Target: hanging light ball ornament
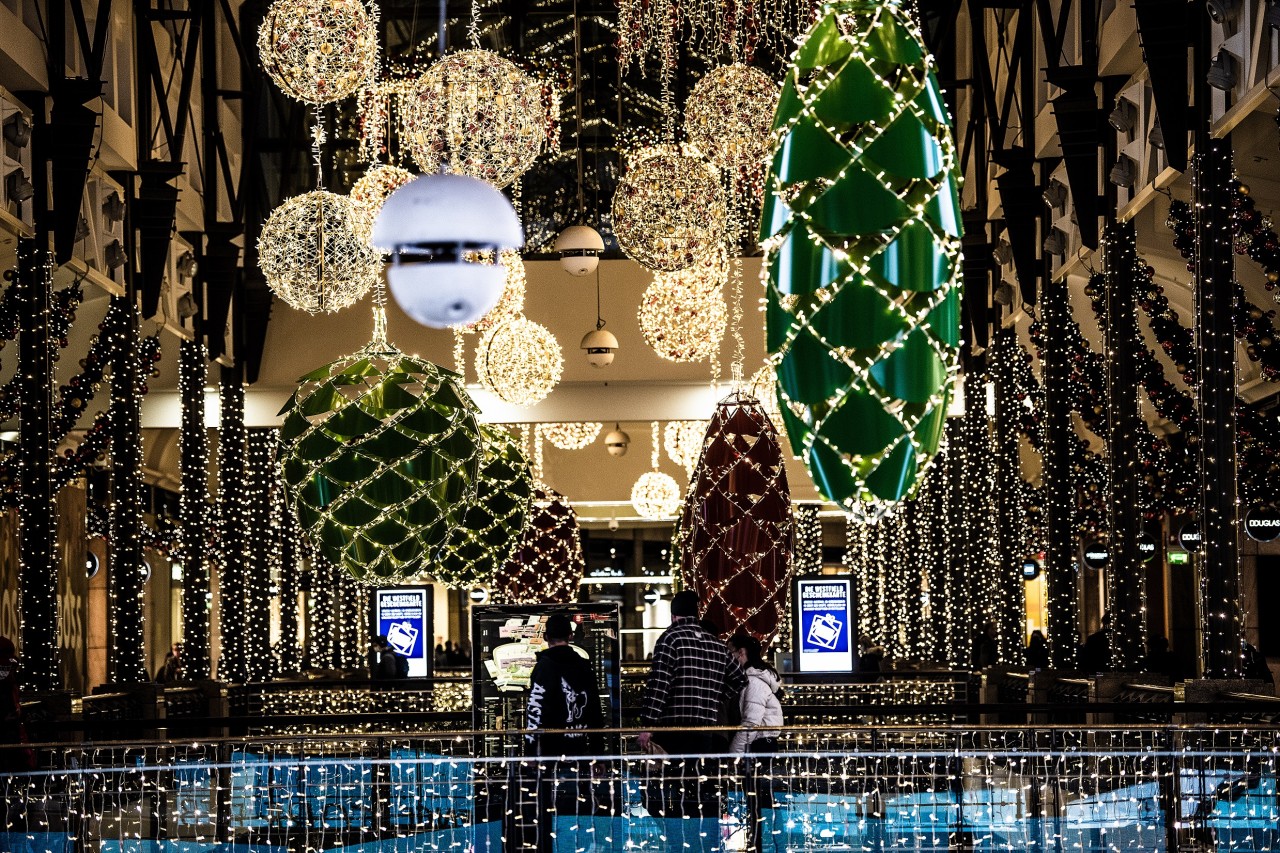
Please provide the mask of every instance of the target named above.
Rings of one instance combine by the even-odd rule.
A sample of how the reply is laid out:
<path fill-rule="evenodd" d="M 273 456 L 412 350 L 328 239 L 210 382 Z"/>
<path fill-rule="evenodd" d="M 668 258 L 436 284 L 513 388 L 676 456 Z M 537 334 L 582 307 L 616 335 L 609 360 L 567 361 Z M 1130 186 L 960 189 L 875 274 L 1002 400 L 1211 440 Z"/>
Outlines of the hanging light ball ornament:
<path fill-rule="evenodd" d="M 504 250 L 517 250 L 525 240 L 516 212 L 501 192 L 485 181 L 464 175 L 430 174 L 416 178 L 390 194 L 384 202 L 373 226 L 372 244 L 392 254 L 386 277 L 391 291 L 400 307 L 417 322 L 434 329 L 479 322 L 499 301 L 507 284 L 506 270 L 491 260 Z"/>
<path fill-rule="evenodd" d="M 448 55 L 433 63 L 401 100 L 401 129 L 413 158 L 424 172 L 433 173 L 447 165 L 451 172 L 482 179 L 500 188 L 507 186 L 531 167 L 548 142 L 558 118 L 558 107 L 548 107 L 542 82 L 520 70 L 514 63 L 488 50 L 470 49 Z"/>
<path fill-rule="evenodd" d="M 373 76 L 378 64 L 378 37 L 375 16 L 363 0 L 276 0 L 267 11 L 258 33 L 258 49 L 264 69 L 273 81 L 286 95 L 308 104 L 319 105 L 343 99 L 353 94 Z"/>
<path fill-rule="evenodd" d="M 643 152 L 632 158 L 632 166 L 619 182 L 613 198 L 612 211 L 614 232 L 624 252 L 643 266 L 654 271 L 674 271 L 690 267 L 720 245 L 725 228 L 726 202 L 715 172 L 705 161 L 670 150 L 654 153 Z"/>
<path fill-rule="evenodd" d="M 413 180 L 416 176 L 407 170 L 390 164 L 377 164 L 368 169 L 365 174 L 354 183 L 350 192 L 350 200 L 366 209 L 371 225 L 388 196 L 397 189 Z"/>
<path fill-rule="evenodd" d="M 498 569 L 506 563 L 522 536 L 527 524 L 534 488 L 529 461 L 511 434 L 497 426 L 480 424 L 483 453 L 476 498 L 460 515 L 437 559 L 432 564 L 428 572 L 437 580 L 455 589 L 468 589 L 478 583 L 487 583 Z"/>
<path fill-rule="evenodd" d="M 691 475 L 703 448 L 703 442 L 707 435 L 709 421 L 693 420 L 685 421 L 668 421 L 664 427 L 663 444 L 669 458 Z"/>
<path fill-rule="evenodd" d="M 685 128 L 690 144 L 718 168 L 726 170 L 755 170 L 764 167 L 772 141 L 772 118 L 778 104 L 779 85 L 761 71 L 742 63 L 712 69 L 695 85 L 688 98 L 685 109 Z"/>
<path fill-rule="evenodd" d="M 602 429 L 602 424 L 598 422 L 584 422 L 582 423 L 555 423 L 541 424 L 538 428 L 543 436 L 555 447 L 562 450 L 577 450 L 584 449 L 594 441 Z"/>
<path fill-rule="evenodd" d="M 504 402 L 522 406 L 533 405 L 548 396 L 559 381 L 563 367 L 563 352 L 554 335 L 541 325 L 520 316 L 497 325 L 483 335 L 476 348 L 475 363 L 480 385 Z"/>
<path fill-rule="evenodd" d="M 598 266 L 600 253 L 604 252 L 605 246 L 602 237 L 595 229 L 583 224 L 570 225 L 558 235 L 552 250 L 559 254 L 562 268 L 572 276 L 581 277 L 588 275 L 596 270 Z"/>
<path fill-rule="evenodd" d="M 785 616 L 792 561 L 793 517 L 783 455 L 774 426 L 755 398 L 736 392 L 719 403 L 707 430 L 703 453 L 694 475 L 679 527 L 682 575 L 691 580 L 704 606 L 703 615 L 730 635 L 742 629 L 769 645 Z"/>
<path fill-rule="evenodd" d="M 477 322 L 460 327 L 465 331 L 485 332 L 497 325 L 521 315 L 524 305 L 527 287 L 527 276 L 525 264 L 519 252 L 513 249 L 505 249 L 498 254 L 498 263 L 503 267 L 505 275 L 503 291 L 497 304 Z M 493 263 L 493 254 L 489 252 L 477 254 L 470 260 L 481 263 Z"/>
<path fill-rule="evenodd" d="M 674 517 L 681 507 L 682 495 L 679 485 L 671 476 L 658 471 L 648 471 L 641 475 L 633 486 L 631 493 L 631 503 L 637 514 L 644 518 L 653 519 L 664 519 Z"/>
<path fill-rule="evenodd" d="M 428 362 L 402 354 L 376 333 L 374 342 L 358 352 L 306 375 L 282 412 L 280 460 L 288 497 L 301 525 L 320 554 L 364 583 L 390 585 L 420 572 L 474 500 L 483 455 L 476 407 L 454 376 Z"/>
<path fill-rule="evenodd" d="M 378 253 L 368 242 L 369 220 L 365 209 L 344 196 L 317 189 L 288 199 L 271 213 L 263 227 L 259 241 L 259 265 L 271 290 L 292 308 L 309 313 L 336 312 L 357 302 L 378 282 L 383 264 Z"/>
<path fill-rule="evenodd" d="M 940 445 L 953 376 L 958 369 L 961 224 L 957 160 L 945 100 L 918 30 L 898 4 L 833 0 L 801 41 L 787 73 L 774 122 L 777 146 L 766 182 L 760 236 L 765 249 L 766 339 L 777 370 L 780 411 L 793 452 L 802 457 L 822 495 L 850 512 L 887 507 L 908 496 Z"/>
<path fill-rule="evenodd" d="M 546 604 L 569 603 L 577 600 L 585 564 L 576 514 L 566 497 L 542 483 L 536 488 L 527 526 L 512 556 L 492 580 L 491 593 L 496 603 L 515 604 Z"/>

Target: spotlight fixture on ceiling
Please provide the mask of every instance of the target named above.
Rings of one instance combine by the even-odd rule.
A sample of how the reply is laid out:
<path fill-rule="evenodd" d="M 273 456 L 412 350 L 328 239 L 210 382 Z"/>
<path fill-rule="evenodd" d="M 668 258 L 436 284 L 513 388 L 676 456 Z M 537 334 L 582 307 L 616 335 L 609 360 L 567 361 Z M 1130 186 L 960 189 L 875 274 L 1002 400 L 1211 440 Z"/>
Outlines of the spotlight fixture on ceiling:
<path fill-rule="evenodd" d="M 1006 265 L 1012 261 L 1013 257 L 1012 249 L 1010 243 L 1002 237 L 997 241 L 992 250 L 992 256 L 996 263 L 1001 266 Z"/>
<path fill-rule="evenodd" d="M 1165 142 L 1160 122 L 1157 120 L 1153 125 L 1151 130 L 1148 135 L 1147 141 L 1152 147 L 1163 151 L 1165 147 Z"/>
<path fill-rule="evenodd" d="M 559 254 L 562 268 L 572 276 L 583 277 L 598 269 L 599 255 L 605 247 L 602 237 L 595 229 L 583 224 L 576 224 L 565 229 L 558 235 L 553 250 Z"/>
<path fill-rule="evenodd" d="M 118 192 L 113 190 L 103 202 L 102 207 L 103 216 L 110 222 L 119 222 L 123 220 L 125 213 L 125 208 L 123 200 Z"/>
<path fill-rule="evenodd" d="M 625 432 L 620 429 L 620 425 L 615 422 L 615 429 L 607 434 L 604 441 L 608 453 L 616 457 L 621 457 L 626 455 L 630 441 L 630 436 Z"/>
<path fill-rule="evenodd" d="M 34 187 L 31 181 L 25 174 L 24 170 L 20 168 L 8 174 L 5 179 L 6 196 L 12 202 L 22 202 L 28 200 L 34 195 Z"/>
<path fill-rule="evenodd" d="M 1061 256 L 1065 255 L 1066 250 L 1068 243 L 1066 234 L 1060 228 L 1052 227 L 1048 236 L 1045 239 L 1043 246 L 1044 250 L 1050 255 Z"/>
<path fill-rule="evenodd" d="M 1211 64 L 1206 76 L 1207 83 L 1212 87 L 1224 91 L 1230 90 L 1236 82 L 1236 76 L 1233 57 L 1224 49 L 1220 49 Z"/>
<path fill-rule="evenodd" d="M 1237 9 L 1237 0 L 1206 0 L 1206 7 L 1210 17 L 1215 23 L 1221 24 L 1234 17 Z"/>
<path fill-rule="evenodd" d="M 1137 113 L 1135 106 L 1129 101 L 1125 99 L 1119 99 L 1108 117 L 1108 123 L 1119 133 L 1130 135 L 1136 123 Z"/>
<path fill-rule="evenodd" d="M 1133 159 L 1127 155 L 1121 154 L 1110 171 L 1109 176 L 1110 182 L 1118 187 L 1127 188 L 1132 187 L 1136 178 L 1136 165 Z"/>
<path fill-rule="evenodd" d="M 993 299 L 997 304 L 1005 306 L 1012 306 L 1014 299 L 1015 289 L 1013 285 L 1007 281 L 1002 280 L 994 289 L 993 294 Z"/>
<path fill-rule="evenodd" d="M 104 251 L 104 259 L 110 271 L 113 271 L 126 263 L 127 257 L 121 241 L 117 238 L 107 245 Z"/>
<path fill-rule="evenodd" d="M 1264 17 L 1264 21 L 1266 25 L 1274 29 L 1280 29 L 1280 1 L 1276 0 L 1268 0 L 1267 7 Z"/>
<path fill-rule="evenodd" d="M 189 291 L 181 295 L 177 302 L 177 312 L 180 319 L 185 320 L 195 316 L 198 312 L 198 308 L 195 299 Z"/>
<path fill-rule="evenodd" d="M 179 275 L 185 278 L 190 278 L 194 277 L 197 271 L 197 263 L 194 254 L 189 250 L 182 253 L 177 260 L 175 266 Z"/>
<path fill-rule="evenodd" d="M 600 306 L 600 280 L 599 271 L 597 266 L 596 275 L 597 316 L 595 329 L 587 333 L 582 339 L 580 346 L 585 352 L 588 363 L 597 368 L 605 367 L 613 362 L 615 354 L 619 347 L 618 339 L 610 332 L 605 329 L 605 322 L 602 318 Z"/>
<path fill-rule="evenodd" d="M 6 141 L 18 148 L 25 148 L 29 143 L 32 128 L 32 124 L 22 112 L 16 112 L 3 122 L 3 136 Z"/>
<path fill-rule="evenodd" d="M 1068 196 L 1068 190 L 1066 186 L 1056 178 L 1052 178 L 1043 193 L 1044 202 L 1050 207 L 1059 210 L 1063 209 L 1066 203 Z"/>

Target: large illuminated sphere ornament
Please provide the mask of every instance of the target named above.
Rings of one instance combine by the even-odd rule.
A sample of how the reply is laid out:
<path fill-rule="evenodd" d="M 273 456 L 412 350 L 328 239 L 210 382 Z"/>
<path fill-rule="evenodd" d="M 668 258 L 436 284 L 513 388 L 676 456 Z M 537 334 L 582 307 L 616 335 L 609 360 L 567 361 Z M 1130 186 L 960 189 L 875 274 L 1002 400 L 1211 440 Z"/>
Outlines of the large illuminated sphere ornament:
<path fill-rule="evenodd" d="M 461 175 L 433 174 L 418 177 L 391 193 L 384 202 L 373 227 L 372 244 L 392 254 L 386 277 L 392 294 L 405 313 L 423 325 L 436 329 L 464 325 L 480 320 L 498 303 L 507 281 L 504 266 L 492 262 L 492 257 L 505 249 L 517 249 L 524 243 L 523 231 L 515 211 L 502 193 L 485 181 Z M 485 252 L 491 253 L 489 263 L 484 262 Z"/>
<path fill-rule="evenodd" d="M 554 335 L 541 325 L 521 316 L 517 316 L 492 328 L 482 336 L 476 348 L 475 365 L 480 384 L 504 402 L 522 406 L 533 405 L 548 396 L 559 381 L 563 366 L 562 350 Z"/>
<path fill-rule="evenodd" d="M 259 241 L 259 265 L 271 290 L 291 307 L 308 313 L 335 312 L 358 302 L 379 280 L 383 264 L 379 254 L 368 242 L 369 218 L 364 208 L 355 204 L 347 197 L 320 190 L 316 190 L 288 199 L 271 213 L 263 227 Z"/>
<path fill-rule="evenodd" d="M 791 568 L 793 539 L 793 518 L 782 450 L 774 427 L 756 399 L 736 392 L 719 403 L 707 431 L 703 453 L 693 476 L 680 523 L 682 574 L 692 581 L 704 608 L 703 614 L 728 636 L 741 629 L 767 644 L 774 638 L 785 614 Z"/>
<path fill-rule="evenodd" d="M 600 433 L 603 425 L 598 422 L 566 422 L 562 423 L 550 423 L 538 425 L 539 434 L 555 447 L 562 450 L 578 450 L 583 449 L 592 443 Z"/>
<path fill-rule="evenodd" d="M 350 193 L 351 200 L 366 209 L 371 224 L 375 219 L 387 197 L 397 189 L 411 181 L 416 177 L 413 173 L 397 166 L 385 164 L 378 164 L 369 168 L 364 175 L 353 184 Z"/>
<path fill-rule="evenodd" d="M 402 95 L 401 124 L 404 139 L 415 161 L 424 172 L 437 172 L 445 165 L 452 172 L 481 179 L 504 188 L 530 168 L 548 142 L 550 131 L 559 111 L 554 105 L 549 112 L 542 82 L 520 70 L 514 63 L 490 51 L 473 49 L 450 54 L 432 64 L 409 92 Z"/>
<path fill-rule="evenodd" d="M 877 512 L 911 494 L 927 461 L 936 453 L 943 431 L 952 375 L 957 369 L 961 216 L 957 192 L 958 172 L 949 119 L 930 56 L 924 51 L 918 30 L 896 3 L 836 0 L 802 40 L 786 76 L 775 122 L 777 143 L 767 181 L 760 235 L 766 251 L 766 340 L 776 365 L 781 416 L 793 451 L 804 460 L 821 494 L 850 511 Z"/>
<path fill-rule="evenodd" d="M 515 604 L 539 603 L 544 604 L 576 602 L 585 564 L 576 514 L 565 496 L 543 484 L 536 486 L 533 504 L 523 536 L 509 560 L 495 575 L 491 584 L 492 597 L 496 603 Z"/>
<path fill-rule="evenodd" d="M 352 355 L 307 374 L 282 411 L 283 421 L 280 434 L 282 469 L 288 495 L 299 522 L 320 554 L 362 582 L 379 585 L 392 584 L 421 572 L 475 499 L 482 454 L 476 407 L 453 374 L 396 350 L 381 340 Z"/>
<path fill-rule="evenodd" d="M 709 423 L 701 420 L 669 421 L 664 425 L 663 446 L 671 460 L 682 467 L 691 476 L 701 454 Z"/>
<path fill-rule="evenodd" d="M 639 326 L 646 342 L 655 353 L 665 360 L 688 363 L 708 360 L 717 354 L 727 327 L 728 307 L 723 295 L 723 287 L 728 277 L 728 261 L 723 251 L 715 251 L 685 270 L 655 274 L 654 281 L 643 293 L 638 313 Z"/>
<path fill-rule="evenodd" d="M 276 0 L 267 11 L 258 33 L 258 49 L 264 69 L 273 81 L 286 95 L 315 106 L 351 96 L 372 77 L 378 66 L 378 38 L 376 22 L 364 0 Z"/>
<path fill-rule="evenodd" d="M 759 171 L 766 162 L 772 142 L 771 123 L 778 101 L 779 85 L 762 71 L 741 63 L 712 69 L 694 86 L 685 105 L 685 127 L 689 143 L 719 169 Z"/>
<path fill-rule="evenodd" d="M 726 202 L 716 174 L 705 161 L 673 151 L 661 151 L 639 159 L 633 157 L 633 163 L 616 188 L 612 204 L 613 227 L 620 246 L 627 255 L 649 269 L 656 271 L 674 271 L 689 267 L 718 247 L 723 237 L 726 217 Z"/>
<path fill-rule="evenodd" d="M 498 427 L 481 423 L 480 429 L 484 453 L 475 501 L 462 512 L 429 572 L 437 580 L 453 588 L 466 590 L 477 583 L 487 583 L 498 569 L 507 562 L 525 530 L 534 490 L 529 463 L 519 445 L 509 433 Z"/>
<path fill-rule="evenodd" d="M 631 493 L 631 504 L 639 516 L 649 519 L 665 519 L 675 516 L 680 508 L 682 500 L 682 492 L 677 482 L 667 474 L 657 471 L 648 471 L 641 475 L 633 485 Z"/>

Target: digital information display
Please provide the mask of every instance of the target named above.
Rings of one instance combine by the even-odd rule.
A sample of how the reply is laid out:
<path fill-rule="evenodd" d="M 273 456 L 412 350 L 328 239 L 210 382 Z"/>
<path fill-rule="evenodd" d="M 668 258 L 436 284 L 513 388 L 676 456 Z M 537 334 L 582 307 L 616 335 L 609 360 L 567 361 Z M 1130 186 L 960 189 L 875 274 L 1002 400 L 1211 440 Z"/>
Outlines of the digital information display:
<path fill-rule="evenodd" d="M 845 578 L 829 577 L 797 578 L 794 589 L 794 609 L 796 621 L 794 636 L 796 670 L 801 673 L 852 673 L 856 667 L 852 635 L 854 624 L 851 581 Z"/>
<path fill-rule="evenodd" d="M 376 590 L 374 610 L 374 634 L 387 637 L 388 643 L 395 651 L 408 659 L 410 677 L 426 677 L 430 675 L 432 646 L 432 602 L 431 589 L 426 587 L 402 587 Z"/>

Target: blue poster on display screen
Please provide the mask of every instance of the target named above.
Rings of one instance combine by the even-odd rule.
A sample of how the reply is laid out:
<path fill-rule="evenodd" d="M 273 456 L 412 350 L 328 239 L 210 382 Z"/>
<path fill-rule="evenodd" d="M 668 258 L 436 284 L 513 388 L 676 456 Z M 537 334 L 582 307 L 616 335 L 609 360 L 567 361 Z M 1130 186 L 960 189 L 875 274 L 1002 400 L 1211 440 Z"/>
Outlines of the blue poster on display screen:
<path fill-rule="evenodd" d="M 432 636 L 431 589 L 424 587 L 403 587 L 377 590 L 375 600 L 375 621 L 376 634 L 387 638 L 388 643 L 396 653 L 407 658 L 409 665 L 409 677 L 426 677 L 431 673 L 429 668 Z"/>
<path fill-rule="evenodd" d="M 854 671 L 855 661 L 852 636 L 853 615 L 850 579 L 820 577 L 797 579 L 794 596 L 796 619 L 795 644 L 797 670 L 801 672 L 850 673 Z"/>

